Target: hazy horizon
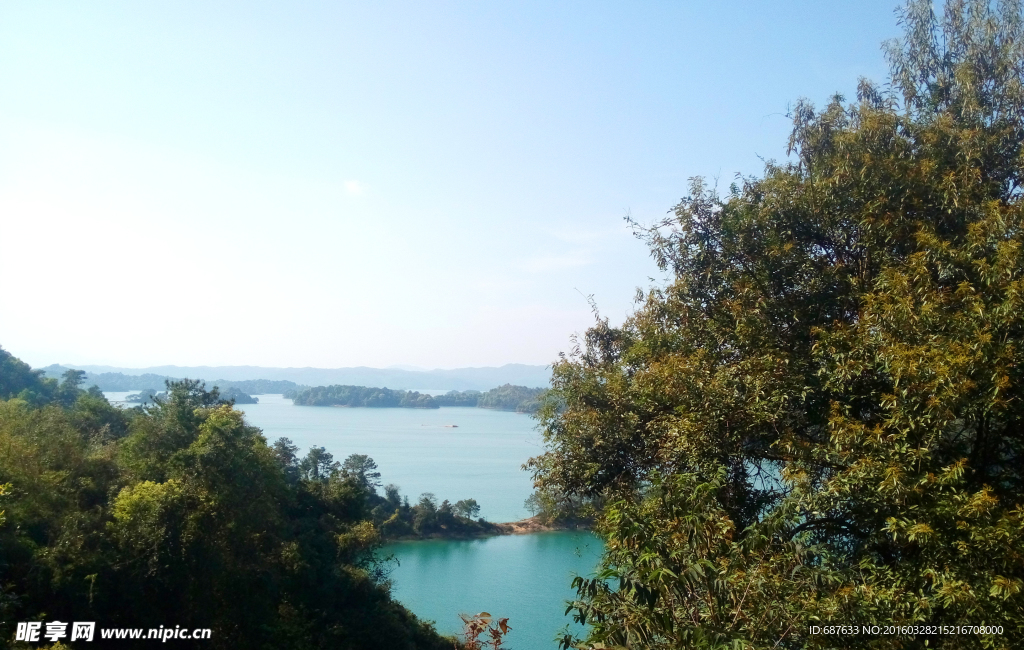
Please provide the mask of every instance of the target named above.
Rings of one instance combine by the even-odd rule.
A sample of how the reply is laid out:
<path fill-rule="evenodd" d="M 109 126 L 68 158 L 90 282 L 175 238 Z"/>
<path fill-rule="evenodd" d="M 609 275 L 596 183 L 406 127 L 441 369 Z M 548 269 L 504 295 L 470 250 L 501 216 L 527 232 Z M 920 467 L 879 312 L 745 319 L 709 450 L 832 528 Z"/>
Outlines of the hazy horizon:
<path fill-rule="evenodd" d="M 406 372 L 427 372 L 478 369 L 494 369 L 512 366 L 523 366 L 533 368 L 547 368 L 552 364 L 528 364 L 510 363 L 498 365 L 423 368 L 399 364 L 384 367 L 363 365 L 357 366 L 268 366 L 249 364 L 236 364 L 214 365 L 206 364 L 192 365 L 160 364 L 148 366 L 118 366 L 107 364 L 84 364 L 68 362 L 55 362 L 41 365 L 29 364 L 36 369 L 56 365 L 67 367 L 80 368 L 110 369 L 110 372 L 129 370 L 141 371 L 168 368 L 180 368 L 184 369 L 195 368 L 248 368 L 286 370 L 337 370 L 366 368 L 376 370 L 398 370 Z"/>
<path fill-rule="evenodd" d="M 376 368 L 365 366 L 333 368 L 299 367 L 286 368 L 259 366 L 187 366 L 166 365 L 137 368 L 87 364 L 64 364 L 57 367 L 51 365 L 36 368 L 46 370 L 48 376 L 57 377 L 68 367 L 84 370 L 91 375 L 110 373 L 126 375 L 200 379 L 207 381 L 288 380 L 300 385 L 316 386 L 331 385 L 349 385 L 383 387 L 406 390 L 487 390 L 507 384 L 531 387 L 547 387 L 550 383 L 550 366 L 518 364 L 508 364 L 496 367 L 472 367 L 448 369 L 413 370 L 394 368 Z M 87 376 L 86 384 L 93 380 Z"/>

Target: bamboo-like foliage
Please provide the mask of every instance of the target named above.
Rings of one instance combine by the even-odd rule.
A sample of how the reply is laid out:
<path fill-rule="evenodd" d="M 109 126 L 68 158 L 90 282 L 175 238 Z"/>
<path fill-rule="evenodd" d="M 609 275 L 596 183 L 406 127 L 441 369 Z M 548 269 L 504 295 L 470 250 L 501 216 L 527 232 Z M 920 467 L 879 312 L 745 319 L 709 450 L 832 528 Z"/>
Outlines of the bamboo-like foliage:
<path fill-rule="evenodd" d="M 862 81 L 855 103 L 836 96 L 821 112 L 803 101 L 793 109 L 792 163 L 768 165 L 762 178 L 740 179 L 722 196 L 697 179 L 669 219 L 638 231 L 671 281 L 642 295 L 637 311 L 619 328 L 600 320 L 554 369 L 553 392 L 541 417 L 549 449 L 531 463 L 541 490 L 600 501 L 599 528 L 609 543 L 598 577 L 577 579 L 578 598 L 568 609 L 591 626 L 588 639 L 565 638 L 565 645 L 586 648 L 799 648 L 1024 647 L 1024 365 L 1024 214 L 1021 203 L 1024 124 L 1024 40 L 1019 2 L 947 1 L 943 17 L 933 16 L 931 3 L 913 0 L 900 13 L 906 35 L 887 46 L 893 74 L 883 89 Z M 811 634 L 813 625 L 1002 626 L 1002 635 L 930 633 L 928 629 L 836 635 Z"/>

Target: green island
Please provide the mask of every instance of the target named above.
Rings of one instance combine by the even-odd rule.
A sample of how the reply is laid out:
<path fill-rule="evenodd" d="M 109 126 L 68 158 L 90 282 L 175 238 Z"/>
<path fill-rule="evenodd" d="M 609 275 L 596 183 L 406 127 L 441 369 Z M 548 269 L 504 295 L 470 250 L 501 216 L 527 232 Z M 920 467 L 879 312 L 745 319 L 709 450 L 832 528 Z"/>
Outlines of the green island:
<path fill-rule="evenodd" d="M 295 405 L 310 406 L 320 406 L 416 408 L 433 409 L 444 407 L 474 407 L 513 411 L 524 413 L 537 413 L 547 389 L 506 384 L 485 392 L 475 391 L 451 391 L 441 396 L 432 396 L 414 391 L 395 390 L 358 386 L 336 385 L 304 388 L 283 392 L 284 397 L 292 399 Z"/>
<path fill-rule="evenodd" d="M 243 391 L 236 385 L 232 385 L 219 391 L 221 399 L 227 400 L 237 404 L 255 404 L 259 402 L 259 399 Z M 218 384 L 214 383 L 214 387 L 218 389 Z"/>

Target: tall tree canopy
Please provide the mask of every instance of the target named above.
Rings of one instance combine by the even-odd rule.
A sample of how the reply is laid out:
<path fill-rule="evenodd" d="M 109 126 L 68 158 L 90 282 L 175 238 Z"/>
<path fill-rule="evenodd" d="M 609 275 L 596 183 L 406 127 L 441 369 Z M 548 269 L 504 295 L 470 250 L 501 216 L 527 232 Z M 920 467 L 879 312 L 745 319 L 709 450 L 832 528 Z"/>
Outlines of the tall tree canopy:
<path fill-rule="evenodd" d="M 541 417 L 549 449 L 531 462 L 542 493 L 594 500 L 607 547 L 598 579 L 577 579 L 576 617 L 592 625 L 588 640 L 565 639 L 577 647 L 694 648 L 971 647 L 1024 647 L 1024 365 L 1024 214 L 1021 202 L 1024 123 L 1024 36 L 1019 2 L 949 0 L 939 18 L 926 0 L 911 0 L 900 13 L 905 36 L 887 46 L 893 77 L 882 89 L 862 80 L 854 103 L 837 96 L 821 111 L 804 101 L 795 106 L 790 162 L 768 164 L 761 178 L 741 178 L 722 196 L 699 180 L 664 222 L 639 230 L 669 281 L 643 295 L 636 312 L 619 328 L 600 320 L 554 369 L 553 390 Z M 1002 625 L 1002 635 L 933 634 L 926 630 L 836 637 L 810 633 L 810 625 Z"/>

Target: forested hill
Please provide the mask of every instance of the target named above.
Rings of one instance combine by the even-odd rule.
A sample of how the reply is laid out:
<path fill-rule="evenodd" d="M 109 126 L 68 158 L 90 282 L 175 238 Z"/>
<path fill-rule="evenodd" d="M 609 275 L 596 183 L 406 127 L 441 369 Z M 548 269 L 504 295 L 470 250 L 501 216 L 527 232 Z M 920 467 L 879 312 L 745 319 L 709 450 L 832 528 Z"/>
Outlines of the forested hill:
<path fill-rule="evenodd" d="M 546 389 L 506 384 L 485 392 L 471 390 L 462 392 L 452 391 L 444 395 L 432 396 L 413 391 L 392 390 L 384 388 L 338 385 L 317 387 L 285 392 L 284 397 L 293 399 L 294 404 L 305 406 L 388 407 L 433 409 L 441 407 L 476 407 L 530 413 L 536 412 L 540 405 L 540 400 Z"/>
<path fill-rule="evenodd" d="M 162 378 L 199 378 L 205 380 L 208 386 L 213 385 L 213 379 L 230 384 L 247 380 L 259 379 L 291 382 L 297 385 L 314 386 L 344 385 L 365 386 L 386 386 L 392 389 L 411 390 L 486 390 L 492 387 L 507 384 L 529 386 L 548 386 L 550 381 L 550 367 L 541 365 L 507 364 L 499 367 L 475 367 L 426 370 L 394 367 L 390 368 L 354 367 L 340 368 L 283 368 L 248 366 L 159 366 L 137 369 L 109 366 L 75 365 L 74 368 L 86 371 L 89 376 L 110 375 L 125 375 L 131 377 L 149 375 L 161 378 L 159 385 L 134 385 L 123 388 L 102 388 L 106 390 L 137 390 L 163 387 Z M 69 368 L 65 366 L 51 366 L 46 368 L 48 376 L 57 377 Z M 266 392 L 282 393 L 283 389 Z M 240 388 L 250 393 L 255 392 Z"/>
<path fill-rule="evenodd" d="M 390 597 L 386 561 L 375 553 L 382 537 L 375 520 L 402 534 L 401 517 L 384 517 L 395 498 L 376 496 L 364 473 L 287 458 L 237 411 L 195 380 L 170 384 L 167 398 L 144 410 L 113 408 L 98 390 L 81 390 L 81 372 L 69 370 L 61 381 L 45 377 L 0 348 L 0 564 L 4 578 L 0 594 L 0 647 L 8 647 L 18 621 L 97 621 L 97 627 L 153 628 L 159 623 L 210 629 L 214 636 L 198 645 L 209 650 L 248 649 L 451 650 L 457 642 L 443 637 Z M 420 509 L 402 503 L 394 508 L 413 520 L 412 535 L 433 531 L 414 517 L 430 515 L 433 527 L 464 522 L 457 516 L 475 512 L 472 500 L 448 506 L 421 499 Z M 141 648 L 139 643 L 124 642 L 124 648 Z"/>
<path fill-rule="evenodd" d="M 98 386 L 102 391 L 140 391 L 151 390 L 156 391 L 164 388 L 166 381 L 181 381 L 184 377 L 171 376 L 148 373 L 136 375 L 119 372 L 106 372 L 98 373 L 85 371 L 82 384 Z M 289 391 L 300 390 L 307 387 L 288 380 L 271 380 L 265 379 L 235 380 L 223 379 L 204 380 L 208 387 L 216 386 L 224 391 L 231 390 L 250 395 L 269 394 L 281 394 Z M 56 379 L 72 368 L 55 364 L 41 369 L 45 376 Z"/>
<path fill-rule="evenodd" d="M 104 391 L 139 391 L 163 389 L 166 381 L 177 381 L 182 378 L 147 373 L 140 375 L 128 375 L 121 373 L 91 373 L 84 370 L 83 381 L 88 385 L 95 385 Z M 59 378 L 66 372 L 72 369 L 71 367 L 54 364 L 40 369 L 45 377 L 55 379 Z"/>

